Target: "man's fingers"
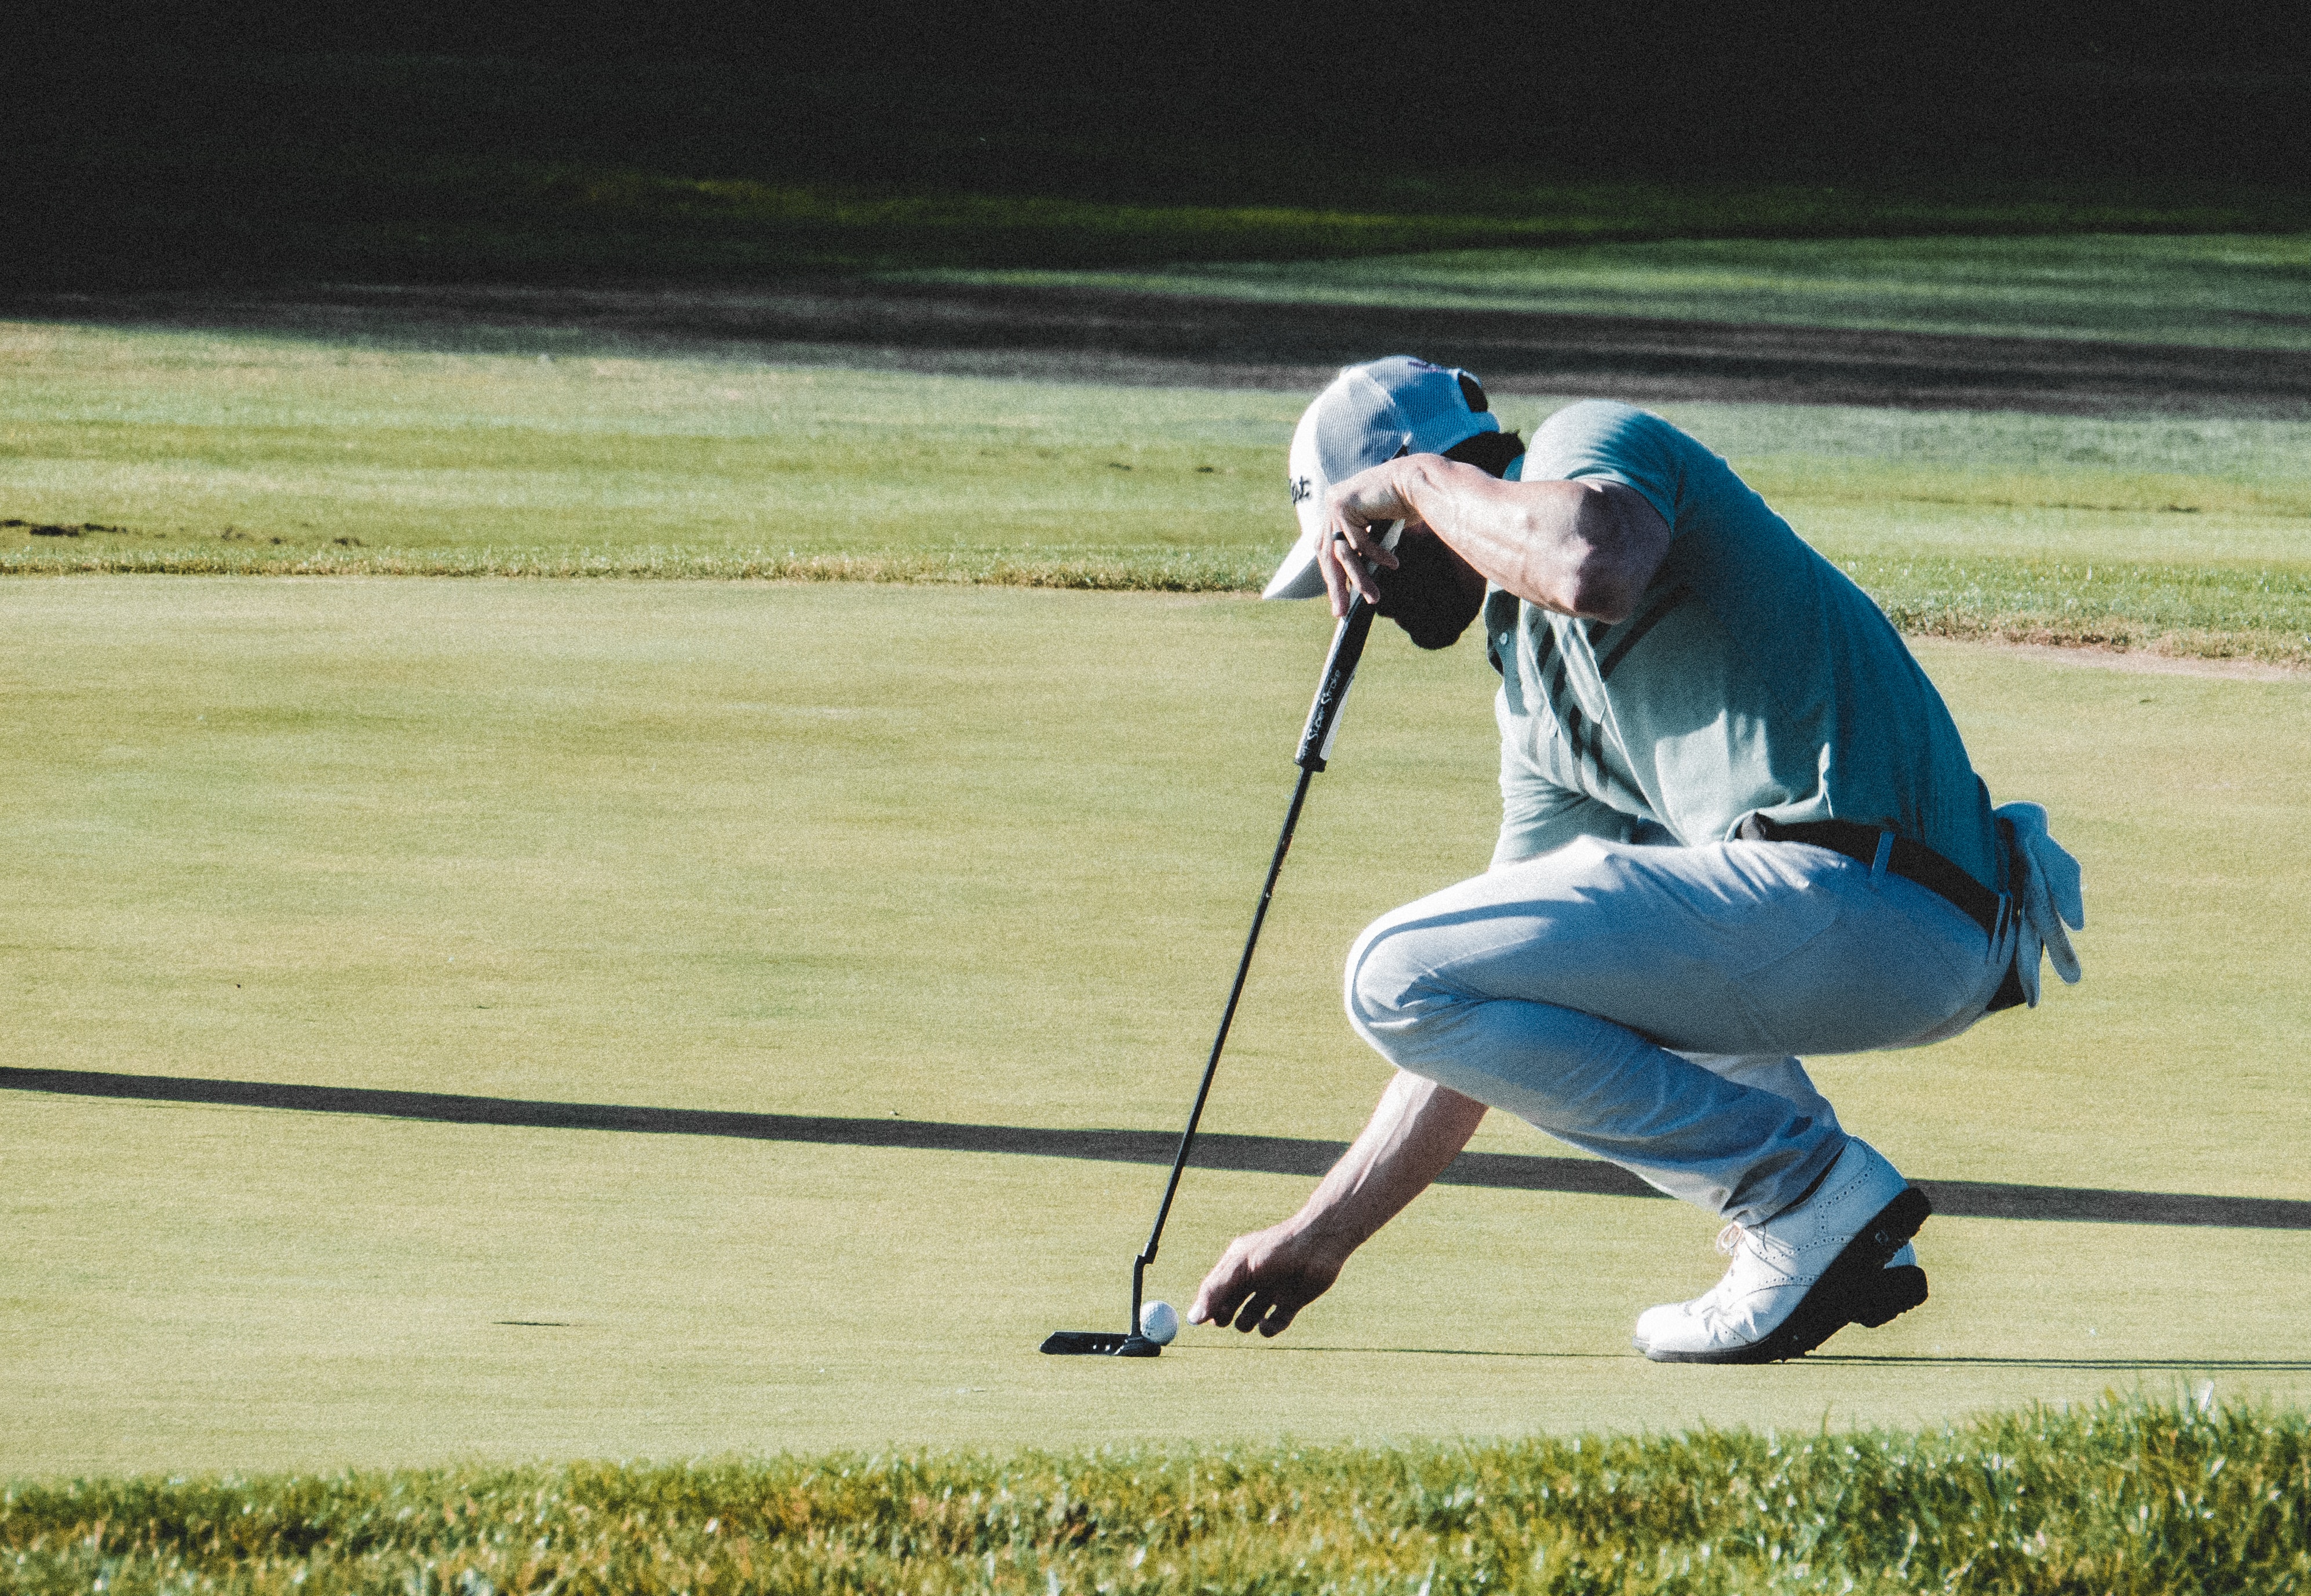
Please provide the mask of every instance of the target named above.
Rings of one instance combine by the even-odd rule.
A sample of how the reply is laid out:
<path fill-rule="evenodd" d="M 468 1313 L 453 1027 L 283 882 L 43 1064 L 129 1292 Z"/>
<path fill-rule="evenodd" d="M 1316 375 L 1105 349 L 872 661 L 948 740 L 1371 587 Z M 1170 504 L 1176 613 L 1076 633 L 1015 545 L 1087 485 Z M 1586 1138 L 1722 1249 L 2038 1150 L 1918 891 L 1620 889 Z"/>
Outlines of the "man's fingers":
<path fill-rule="evenodd" d="M 1332 614 L 1337 618 L 1346 615 L 1349 590 L 1348 580 L 1340 563 L 1339 543 L 1328 536 L 1320 544 L 1317 554 L 1317 568 L 1325 585 Z"/>
<path fill-rule="evenodd" d="M 1311 1298 L 1309 1294 L 1295 1288 L 1302 1283 L 1295 1281 L 1284 1289 L 1270 1289 L 1253 1297 L 1237 1315 L 1234 1327 L 1243 1331 L 1255 1330 L 1265 1339 L 1272 1339 L 1288 1327 Z"/>
<path fill-rule="evenodd" d="M 1343 575 L 1343 589 L 1335 607 L 1335 615 L 1345 614 L 1347 590 L 1351 589 L 1375 603 L 1379 597 L 1378 584 L 1372 575 L 1367 562 L 1376 554 L 1386 554 L 1370 540 L 1370 528 L 1359 528 L 1366 541 L 1360 543 L 1336 524 L 1330 547 L 1335 565 Z"/>
<path fill-rule="evenodd" d="M 1241 1237 L 1225 1251 L 1200 1285 L 1188 1314 L 1189 1321 L 1273 1337 L 1288 1327 L 1301 1309 L 1330 1287 L 1337 1269 L 1301 1255 L 1289 1243 L 1270 1232 Z"/>
<path fill-rule="evenodd" d="M 1297 1274 L 1267 1281 L 1241 1304 L 1233 1318 L 1234 1328 L 1245 1332 L 1256 1330 L 1264 1338 L 1272 1338 L 1289 1327 L 1300 1311 L 1319 1294 L 1305 1278 Z"/>
<path fill-rule="evenodd" d="M 1208 1286 L 1194 1306 L 1203 1315 L 1199 1321 L 1249 1332 L 1258 1327 L 1272 1336 L 1276 1330 L 1263 1326 L 1281 1308 L 1284 1316 L 1275 1328 L 1281 1329 L 1305 1299 L 1304 1295 L 1291 1289 L 1297 1283 L 1289 1279 L 1262 1278 L 1251 1268 L 1241 1268 L 1233 1278 L 1216 1289 Z"/>
<path fill-rule="evenodd" d="M 1190 1322 L 1208 1322 L 1224 1325 L 1233 1319 L 1247 1293 L 1243 1286 L 1231 1281 L 1227 1287 L 1216 1291 L 1208 1286 L 1200 1291 L 1188 1315 Z"/>
<path fill-rule="evenodd" d="M 1227 1323 L 1253 1287 L 1253 1274 L 1242 1242 L 1231 1245 L 1200 1285 L 1188 1316 L 1190 1322 Z"/>
<path fill-rule="evenodd" d="M 1388 536 L 1404 523 L 1389 519 L 1357 526 L 1353 542 L 1360 555 L 1368 562 L 1387 569 L 1397 569 L 1400 563 L 1399 557 L 1387 542 Z"/>
<path fill-rule="evenodd" d="M 1329 554 L 1341 566 L 1345 587 L 1376 603 L 1380 589 L 1372 574 L 1373 568 L 1397 569 L 1399 561 L 1384 542 L 1389 528 L 1408 516 L 1411 508 L 1401 501 L 1389 467 L 1374 467 L 1330 489 L 1325 503 L 1326 547 L 1319 551 L 1320 565 Z M 1334 589 L 1335 615 L 1345 613 L 1345 590 Z"/>

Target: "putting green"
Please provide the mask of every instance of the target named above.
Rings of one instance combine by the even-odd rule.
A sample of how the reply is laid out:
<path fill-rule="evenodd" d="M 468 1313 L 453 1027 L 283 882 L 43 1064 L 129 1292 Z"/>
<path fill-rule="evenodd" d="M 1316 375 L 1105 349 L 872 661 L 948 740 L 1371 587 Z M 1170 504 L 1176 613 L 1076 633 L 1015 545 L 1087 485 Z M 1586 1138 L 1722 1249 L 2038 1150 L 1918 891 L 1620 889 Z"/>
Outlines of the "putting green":
<path fill-rule="evenodd" d="M 1174 1128 L 1193 1083 L 1293 776 L 1287 759 L 1327 632 L 1313 608 L 1219 598 L 859 587 L 86 578 L 0 589 L 0 672 L 17 737 L 0 783 L 13 842 L 0 868 L 0 1029 L 16 1067 L 1019 1126 Z M 1922 1422 L 1984 1406 L 2211 1379 L 2221 1395 L 2311 1393 L 2299 1339 L 2311 1233 L 1936 1219 L 1923 1238 L 1935 1300 L 1884 1332 L 1849 1331 L 1808 1365 L 1749 1372 L 1656 1369 L 1626 1348 L 1634 1313 L 1713 1278 L 1708 1221 L 1668 1203 L 1453 1188 L 1426 1196 L 1283 1342 L 1256 1346 L 1207 1330 L 1147 1365 L 1037 1357 L 1044 1330 L 1113 1321 L 1161 1171 L 1049 1158 L 423 1122 L 8 1093 L 1 1117 L 0 1342 L 8 1473 L 183 1470 L 530 1455 L 663 1455 L 905 1443 L 1068 1444 L 1129 1436 L 1382 1436 L 1715 1423 Z M 1919 1177 L 2303 1198 L 2305 995 L 2294 954 L 2311 913 L 2311 684 L 2129 674 L 1993 650 L 1923 647 L 1996 795 L 2045 800 L 2089 872 L 2088 982 L 1932 1051 L 1822 1063 L 1847 1121 Z M 1339 954 L 1371 913 L 1483 864 L 1494 817 L 1486 669 L 1471 647 L 1424 657 L 1383 628 L 1301 833 L 1208 1123 L 1217 1130 L 1345 1138 L 1382 1080 L 1337 1010 Z M 1178 1302 L 1225 1236 L 1296 1205 L 1304 1179 L 1191 1173 L 1153 1285 Z M 1561 1151 L 1498 1116 L 1480 1147 Z"/>

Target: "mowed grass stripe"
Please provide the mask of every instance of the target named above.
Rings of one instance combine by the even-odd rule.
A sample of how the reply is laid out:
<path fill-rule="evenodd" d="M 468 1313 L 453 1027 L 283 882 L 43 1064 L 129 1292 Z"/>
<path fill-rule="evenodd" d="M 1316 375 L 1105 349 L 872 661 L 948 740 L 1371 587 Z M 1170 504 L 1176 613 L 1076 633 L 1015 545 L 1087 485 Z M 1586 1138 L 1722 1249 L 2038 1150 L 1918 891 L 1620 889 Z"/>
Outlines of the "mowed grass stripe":
<path fill-rule="evenodd" d="M 1323 258 L 1114 270 L 947 270 L 908 274 L 910 280 L 1112 290 L 1301 304 L 1527 311 L 1927 333 L 2105 340 L 2249 349 L 2311 350 L 2311 234 L 2072 232 L 2016 237 L 1679 238 L 1640 241 L 1568 240 L 1557 248 L 1461 248 Z"/>
<path fill-rule="evenodd" d="M 1196 592 L 1257 590 L 1290 535 L 1279 465 L 1302 397 L 1246 390 L 1107 388 L 634 356 L 540 335 L 560 355 L 375 348 L 334 340 L 15 324 L 0 337 L 12 381 L 0 393 L 0 572 L 500 575 L 928 582 Z M 2303 663 L 2311 645 L 2311 423 L 2237 418 L 2096 418 L 1690 404 L 1662 408 L 1723 452 L 1818 546 L 1846 567 L 1908 629 L 1960 636 L 2076 642 Z M 1507 423 L 1530 432 L 1558 400 L 1504 399 Z"/>

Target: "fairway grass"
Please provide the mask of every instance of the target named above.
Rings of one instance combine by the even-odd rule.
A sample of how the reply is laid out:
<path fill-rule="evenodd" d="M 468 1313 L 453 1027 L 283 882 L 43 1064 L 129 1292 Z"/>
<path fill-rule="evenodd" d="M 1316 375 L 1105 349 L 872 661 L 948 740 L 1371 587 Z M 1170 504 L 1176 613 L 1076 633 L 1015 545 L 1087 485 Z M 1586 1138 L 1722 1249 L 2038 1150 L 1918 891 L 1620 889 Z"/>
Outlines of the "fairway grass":
<path fill-rule="evenodd" d="M 1290 535 L 1279 465 L 1304 396 L 1249 390 L 1129 388 L 768 365 L 609 349 L 571 334 L 501 335 L 475 348 L 376 347 L 342 341 L 13 323 L 0 331 L 0 573 L 404 574 L 874 580 L 1194 591 L 1256 591 Z M 1660 407 L 1728 457 L 1806 535 L 1912 632 L 2311 662 L 2311 423 L 2250 418 L 2067 417 L 1786 406 L 1684 405 Z M 1504 419 L 1529 432 L 1561 399 L 1503 398 Z"/>
<path fill-rule="evenodd" d="M 2158 234 L 2075 233 L 2016 237 L 1833 238 L 1687 238 L 1522 249 L 1446 249 L 1346 258 L 1234 263 L 1133 271 L 948 271 L 910 274 L 911 280 L 1097 288 L 1297 303 L 1533 311 L 1975 336 L 1994 335 L 2261 349 L 2311 350 L 2311 234 Z"/>
<path fill-rule="evenodd" d="M 0 674 L 15 735 L 0 788 L 13 844 L 0 861 L 1 1025 L 12 1066 L 544 1100 L 1025 1127 L 1177 1127 L 1290 789 L 1289 756 L 1329 628 L 1313 608 L 1212 598 L 924 587 L 91 578 L 0 587 Z M 1301 1438 L 1369 1442 L 1717 1425 L 1908 1425 L 2113 1389 L 2303 1402 L 2311 1233 L 1936 1218 L 1922 1238 L 1934 1299 L 1882 1332 L 1848 1331 L 1807 1364 L 1749 1371 L 1656 1367 L 1627 1348 L 1635 1313 L 1715 1278 L 1706 1218 L 1668 1202 L 1456 1187 L 1426 1194 L 1277 1343 L 1197 1328 L 1151 1364 L 1037 1356 L 1044 1332 L 1116 1321 L 1161 1172 L 1070 1159 L 475 1125 L 9 1092 L 0 1108 L 0 1420 L 9 1474 L 313 1468 L 451 1460 Z M 1920 645 L 1997 798 L 2044 800 L 2088 873 L 2087 981 L 1930 1051 L 1819 1061 L 1844 1118 L 1918 1178 L 2311 1199 L 2300 1156 L 2307 998 L 2295 955 L 2311 912 L 2311 685 L 2109 671 L 1930 641 Z M 1382 628 L 1295 846 L 1207 1123 L 1214 1130 L 1344 1139 L 1383 1081 L 1339 1012 L 1339 960 L 1374 913 L 1482 867 L 1497 817 L 1487 670 L 1472 647 L 1424 656 Z M 1227 1236 L 1295 1207 L 1304 1178 L 1191 1172 L 1150 1286 L 1177 1304 Z M 1562 1151 L 1496 1115 L 1480 1151 Z"/>

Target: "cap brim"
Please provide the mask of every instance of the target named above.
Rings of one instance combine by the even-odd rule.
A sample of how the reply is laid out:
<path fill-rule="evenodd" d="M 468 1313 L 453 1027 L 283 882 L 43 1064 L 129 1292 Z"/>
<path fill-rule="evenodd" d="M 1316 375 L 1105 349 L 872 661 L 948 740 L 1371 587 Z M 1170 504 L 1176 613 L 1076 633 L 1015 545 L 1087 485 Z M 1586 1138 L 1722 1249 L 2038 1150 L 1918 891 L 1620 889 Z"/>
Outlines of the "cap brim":
<path fill-rule="evenodd" d="M 1310 528 L 1280 564 L 1261 594 L 1261 599 L 1306 599 L 1325 596 L 1326 589 L 1315 558 L 1316 538 L 1321 525 Z M 1382 548 L 1394 549 L 1406 523 L 1399 521 L 1392 523 L 1381 540 Z"/>
<path fill-rule="evenodd" d="M 1281 563 L 1260 594 L 1261 599 L 1305 599 L 1322 596 L 1326 589 L 1317 564 L 1315 535 L 1305 532 Z"/>
<path fill-rule="evenodd" d="M 1262 598 L 1306 599 L 1326 593 L 1317 561 L 1330 485 L 1404 453 L 1442 453 L 1478 432 L 1498 430 L 1496 417 L 1468 406 L 1474 380 L 1460 371 L 1398 356 L 1345 369 L 1304 411 L 1294 433 L 1286 468 L 1302 534 L 1262 591 Z M 1441 383 L 1443 393 L 1429 391 L 1415 404 L 1416 388 L 1435 389 Z M 1388 384 L 1374 378 L 1375 369 L 1391 376 Z"/>

